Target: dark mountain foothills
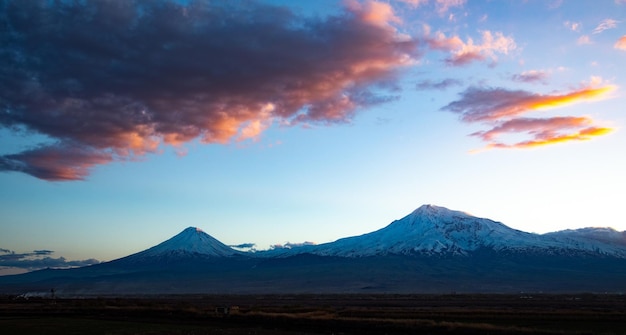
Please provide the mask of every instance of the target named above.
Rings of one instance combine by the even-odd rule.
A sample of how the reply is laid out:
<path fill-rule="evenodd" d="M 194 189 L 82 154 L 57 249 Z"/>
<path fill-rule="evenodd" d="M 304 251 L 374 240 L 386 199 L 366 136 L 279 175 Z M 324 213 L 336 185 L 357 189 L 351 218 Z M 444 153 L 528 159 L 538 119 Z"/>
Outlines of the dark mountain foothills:
<path fill-rule="evenodd" d="M 377 231 L 359 236 L 344 238 L 331 243 L 257 252 L 240 252 L 225 245 L 199 229 L 191 227 L 157 246 L 123 258 L 91 266 L 71 269 L 46 269 L 18 275 L 0 277 L 0 294 L 16 294 L 29 295 L 48 294 L 53 289 L 57 296 L 153 295 L 168 294 L 370 294 L 387 293 L 396 294 L 501 293 L 538 292 L 551 293 L 569 293 L 580 292 L 620 294 L 626 290 L 626 233 L 607 228 L 586 228 L 539 235 L 511 229 L 501 223 L 430 205 L 424 205 L 405 217 Z"/>

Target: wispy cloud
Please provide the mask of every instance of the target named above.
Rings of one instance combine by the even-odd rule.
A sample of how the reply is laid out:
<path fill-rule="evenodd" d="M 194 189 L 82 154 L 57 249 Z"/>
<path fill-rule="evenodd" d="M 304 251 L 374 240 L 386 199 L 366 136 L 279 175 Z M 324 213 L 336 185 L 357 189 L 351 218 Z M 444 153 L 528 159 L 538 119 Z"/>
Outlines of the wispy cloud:
<path fill-rule="evenodd" d="M 579 89 L 563 93 L 542 94 L 519 90 L 509 90 L 502 88 L 491 88 L 471 87 L 461 93 L 461 99 L 453 102 L 442 108 L 460 115 L 462 121 L 472 123 L 480 123 L 490 126 L 488 130 L 480 131 L 470 134 L 481 139 L 487 143 L 486 148 L 527 148 L 571 141 L 577 141 L 588 140 L 594 137 L 604 135 L 610 132 L 611 128 L 595 126 L 592 119 L 588 117 L 572 117 L 566 116 L 542 118 L 534 118 L 520 117 L 524 114 L 543 109 L 561 107 L 567 105 L 606 97 L 615 87 L 608 85 L 597 87 L 588 85 Z M 530 140 L 523 140 L 508 144 L 500 140 L 505 134 L 515 134 L 529 136 Z"/>
<path fill-rule="evenodd" d="M 440 81 L 424 80 L 416 84 L 416 88 L 419 90 L 428 90 L 432 89 L 439 90 L 444 90 L 450 87 L 463 85 L 463 82 L 457 79 L 447 78 Z"/>
<path fill-rule="evenodd" d="M 611 132 L 612 128 L 600 127 L 588 127 L 571 133 L 559 134 L 555 132 L 554 136 L 548 137 L 544 137 L 534 136 L 534 139 L 511 144 L 496 142 L 489 143 L 486 148 L 530 148 L 574 141 L 587 141 L 599 136 L 605 135 Z"/>
<path fill-rule="evenodd" d="M 616 28 L 619 21 L 612 19 L 605 19 L 594 29 L 592 33 L 594 34 L 598 34 L 606 30 Z"/>
<path fill-rule="evenodd" d="M 47 136 L 52 141 L 24 151 L 0 157 L 0 171 L 18 171 L 46 180 L 78 180 L 86 178 L 94 166 L 120 160 L 132 160 L 150 153 L 157 153 L 163 145 L 180 146 L 197 138 L 203 143 L 226 143 L 255 139 L 274 123 L 289 124 L 317 123 L 330 124 L 348 122 L 358 110 L 390 100 L 395 92 L 383 92 L 396 77 L 398 69 L 411 63 L 418 56 L 417 41 L 400 34 L 391 25 L 400 21 L 387 3 L 372 1 L 350 5 L 341 13 L 327 18 L 304 18 L 286 9 L 255 3 L 194 1 L 184 5 L 174 1 L 135 2 L 114 1 L 52 2 L 12 1 L 3 10 L 9 32 L 2 37 L 6 52 L 0 53 L 0 76 L 12 79 L 1 81 L 0 127 L 22 130 Z"/>
<path fill-rule="evenodd" d="M 617 49 L 626 51 L 626 35 L 622 35 L 614 45 L 614 48 Z"/>
<path fill-rule="evenodd" d="M 413 7 L 415 8 L 425 4 L 428 3 L 429 0 L 397 0 L 397 1 L 408 4 Z"/>
<path fill-rule="evenodd" d="M 510 79 L 517 82 L 530 83 L 534 83 L 539 82 L 544 83 L 548 77 L 548 72 L 541 70 L 528 70 L 530 71 L 525 71 L 519 74 L 513 74 Z"/>
<path fill-rule="evenodd" d="M 492 88 L 470 87 L 461 94 L 462 98 L 447 105 L 443 109 L 460 114 L 462 120 L 467 122 L 486 121 L 495 121 L 504 118 L 511 118 L 532 111 L 548 108 L 553 108 L 575 103 L 601 98 L 616 88 L 610 85 L 601 87 L 585 87 L 565 93 L 545 94 L 534 93 L 521 90 L 510 90 L 502 88 Z"/>
<path fill-rule="evenodd" d="M 451 8 L 464 6 L 466 2 L 466 0 L 436 0 L 436 9 L 438 13 L 442 15 L 449 11 Z"/>
<path fill-rule="evenodd" d="M 428 26 L 426 27 L 425 40 L 428 45 L 431 49 L 449 52 L 451 55 L 444 61 L 448 64 L 454 66 L 461 66 L 469 64 L 476 61 L 483 61 L 488 59 L 493 62 L 497 62 L 497 54 L 507 54 L 517 47 L 513 38 L 509 36 L 504 36 L 501 32 L 481 31 L 481 43 L 476 44 L 472 38 L 468 38 L 467 42 L 463 42 L 461 38 L 457 36 L 447 37 L 443 32 L 436 32 L 431 37 Z"/>

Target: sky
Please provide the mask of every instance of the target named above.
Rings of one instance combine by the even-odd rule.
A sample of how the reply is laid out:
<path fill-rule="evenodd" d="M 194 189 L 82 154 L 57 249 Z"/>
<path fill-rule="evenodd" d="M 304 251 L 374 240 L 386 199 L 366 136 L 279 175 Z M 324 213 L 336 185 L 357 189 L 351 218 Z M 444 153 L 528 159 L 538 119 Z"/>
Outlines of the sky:
<path fill-rule="evenodd" d="M 608 227 L 626 231 L 623 206 L 626 195 L 626 1 L 524 0 L 488 1 L 457 0 L 177 1 L 34 1 L 0 0 L 0 275 L 47 267 L 72 267 L 112 260 L 149 248 L 194 225 L 228 245 L 252 245 L 258 250 L 302 243 L 323 243 L 380 229 L 427 203 L 495 220 L 519 230 L 538 233 L 586 227 Z"/>

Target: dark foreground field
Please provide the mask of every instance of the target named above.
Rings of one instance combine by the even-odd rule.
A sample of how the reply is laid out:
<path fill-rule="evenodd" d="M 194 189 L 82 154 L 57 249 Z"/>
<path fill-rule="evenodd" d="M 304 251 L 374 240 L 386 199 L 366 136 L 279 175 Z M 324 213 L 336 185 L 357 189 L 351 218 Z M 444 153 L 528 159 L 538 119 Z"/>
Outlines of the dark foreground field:
<path fill-rule="evenodd" d="M 397 295 L 307 295 L 223 296 L 217 295 L 195 296 L 135 297 L 108 297 L 73 299 L 17 299 L 13 297 L 2 297 L 0 301 L 0 333 L 25 335 L 32 334 L 282 334 L 545 334 L 626 334 L 626 297 L 618 295 Z M 232 307 L 229 314 L 216 313 L 216 307 Z"/>

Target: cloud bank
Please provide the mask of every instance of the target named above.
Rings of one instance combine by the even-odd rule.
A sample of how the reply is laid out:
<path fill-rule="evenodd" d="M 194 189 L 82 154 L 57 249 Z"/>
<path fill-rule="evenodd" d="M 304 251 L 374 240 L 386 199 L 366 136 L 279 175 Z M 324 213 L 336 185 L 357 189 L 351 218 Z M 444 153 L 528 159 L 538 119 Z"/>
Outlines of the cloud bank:
<path fill-rule="evenodd" d="M 390 25 L 398 20 L 388 5 L 376 2 L 347 7 L 341 14 L 321 19 L 301 17 L 286 9 L 249 2 L 223 2 L 195 1 L 185 5 L 169 1 L 134 2 L 122 0 L 107 1 L 63 2 L 5 1 L 0 4 L 0 24 L 4 29 L 0 34 L 0 77 L 12 79 L 0 81 L 0 126 L 17 132 L 46 135 L 51 141 L 21 152 L 0 156 L 0 171 L 18 171 L 46 180 L 56 181 L 85 179 L 95 165 L 131 159 L 158 152 L 163 145 L 179 146 L 196 139 L 204 143 L 226 143 L 256 138 L 273 123 L 290 124 L 314 123 L 331 124 L 349 121 L 357 110 L 392 99 L 383 90 L 392 86 L 398 69 L 409 64 L 417 55 L 417 41 L 400 34 Z"/>
<path fill-rule="evenodd" d="M 17 253 L 11 250 L 5 249 L 0 249 L 0 273 L 2 273 L 2 268 L 16 268 L 31 271 L 46 268 L 66 268 L 86 266 L 100 263 L 99 261 L 94 259 L 80 260 L 67 260 L 63 257 L 55 258 L 49 256 L 55 252 L 48 250 L 35 250 L 31 252 L 23 253 Z"/>

